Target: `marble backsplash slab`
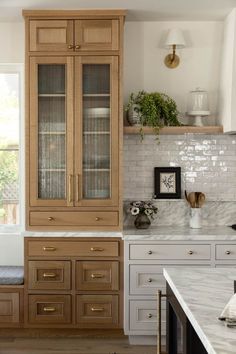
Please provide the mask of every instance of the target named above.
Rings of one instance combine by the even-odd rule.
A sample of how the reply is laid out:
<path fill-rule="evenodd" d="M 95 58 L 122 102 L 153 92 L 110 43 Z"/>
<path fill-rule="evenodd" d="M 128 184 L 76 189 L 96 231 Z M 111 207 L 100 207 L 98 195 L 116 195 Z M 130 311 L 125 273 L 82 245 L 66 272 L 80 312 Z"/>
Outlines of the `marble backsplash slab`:
<path fill-rule="evenodd" d="M 155 204 L 158 208 L 158 212 L 156 218 L 152 222 L 153 226 L 189 226 L 190 210 L 189 206 L 185 200 L 181 199 L 181 200 L 168 201 L 164 200 L 156 200 Z M 228 202 L 208 201 L 201 209 L 202 223 L 202 227 L 209 227 L 229 225 L 236 224 L 236 202 Z M 130 215 L 127 211 L 129 207 L 129 201 L 124 202 L 124 226 L 132 226 L 134 223 L 135 216 Z"/>

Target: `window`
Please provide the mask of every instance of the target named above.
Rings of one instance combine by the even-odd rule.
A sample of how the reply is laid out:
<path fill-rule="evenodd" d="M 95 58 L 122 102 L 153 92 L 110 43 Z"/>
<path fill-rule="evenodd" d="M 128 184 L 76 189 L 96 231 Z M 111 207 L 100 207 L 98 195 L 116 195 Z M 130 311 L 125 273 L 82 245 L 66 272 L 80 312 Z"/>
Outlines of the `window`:
<path fill-rule="evenodd" d="M 21 107 L 20 103 L 21 99 L 20 96 L 21 74 L 19 68 L 18 69 L 13 65 L 0 65 L 0 227 L 4 225 L 20 225 L 20 208 L 19 204 L 20 196 L 19 168 L 20 156 L 19 152 L 20 124 L 20 111 Z"/>

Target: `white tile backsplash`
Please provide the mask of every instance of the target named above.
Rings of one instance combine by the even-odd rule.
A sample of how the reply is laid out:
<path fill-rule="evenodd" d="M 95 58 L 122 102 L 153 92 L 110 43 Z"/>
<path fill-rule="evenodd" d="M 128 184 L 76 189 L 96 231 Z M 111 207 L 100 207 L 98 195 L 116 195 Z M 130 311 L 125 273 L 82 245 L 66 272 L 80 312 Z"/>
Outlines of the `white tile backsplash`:
<path fill-rule="evenodd" d="M 185 188 L 187 192 L 196 191 L 200 191 L 206 194 L 206 203 L 202 210 L 203 216 L 203 226 L 216 225 L 225 225 L 236 223 L 236 140 L 235 136 L 225 135 L 217 135 L 187 134 L 183 135 L 161 135 L 159 144 L 155 139 L 154 135 L 146 135 L 141 143 L 139 135 L 124 135 L 124 200 L 131 200 L 150 199 L 154 192 L 154 167 L 181 166 L 181 177 L 182 199 Z M 159 209 L 158 218 L 154 223 L 165 225 L 184 225 L 188 224 L 189 216 L 189 208 L 184 200 L 174 201 L 157 201 L 157 205 Z M 132 222 L 132 217 L 126 217 L 125 224 Z"/>

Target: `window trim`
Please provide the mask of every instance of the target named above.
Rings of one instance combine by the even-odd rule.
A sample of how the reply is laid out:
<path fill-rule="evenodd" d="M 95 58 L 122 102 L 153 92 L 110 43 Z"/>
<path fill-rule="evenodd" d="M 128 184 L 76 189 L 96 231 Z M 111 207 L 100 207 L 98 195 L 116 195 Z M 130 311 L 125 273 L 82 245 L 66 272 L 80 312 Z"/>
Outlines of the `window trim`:
<path fill-rule="evenodd" d="M 24 153 L 25 149 L 24 124 L 24 118 L 23 120 L 24 114 L 24 63 L 0 63 L 0 73 L 15 73 L 19 75 L 19 121 L 20 119 L 19 128 L 19 160 L 18 164 L 19 172 L 19 224 L 15 225 L 6 224 L 4 225 L 0 225 L 0 235 L 5 234 L 18 234 L 25 230 L 25 182 L 24 184 L 25 178 L 25 160 Z"/>

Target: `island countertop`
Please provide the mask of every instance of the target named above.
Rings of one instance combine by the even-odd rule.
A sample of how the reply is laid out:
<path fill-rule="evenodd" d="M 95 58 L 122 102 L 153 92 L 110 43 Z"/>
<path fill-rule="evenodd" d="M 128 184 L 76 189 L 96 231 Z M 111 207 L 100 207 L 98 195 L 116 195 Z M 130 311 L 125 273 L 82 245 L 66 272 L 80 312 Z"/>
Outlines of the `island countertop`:
<path fill-rule="evenodd" d="M 194 269 L 180 268 L 176 269 L 172 268 L 164 269 L 164 277 L 174 293 L 182 308 L 199 337 L 204 346 L 209 354 L 236 354 L 236 328 L 228 328 L 223 322 L 218 320 L 219 315 L 233 294 L 234 287 L 233 281 L 236 280 L 236 269 L 232 268 L 192 268 Z"/>

